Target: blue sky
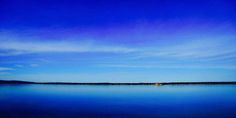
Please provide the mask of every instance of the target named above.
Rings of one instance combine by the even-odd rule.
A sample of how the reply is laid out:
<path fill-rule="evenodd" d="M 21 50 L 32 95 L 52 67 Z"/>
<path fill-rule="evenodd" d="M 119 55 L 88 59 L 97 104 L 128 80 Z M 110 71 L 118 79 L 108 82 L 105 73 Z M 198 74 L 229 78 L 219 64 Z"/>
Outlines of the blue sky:
<path fill-rule="evenodd" d="M 12 80 L 41 81 L 91 82 L 138 82 L 183 81 L 236 81 L 236 2 L 228 0 L 142 0 L 138 1 L 134 0 L 79 0 L 75 1 L 61 0 L 0 0 L 0 79 Z"/>

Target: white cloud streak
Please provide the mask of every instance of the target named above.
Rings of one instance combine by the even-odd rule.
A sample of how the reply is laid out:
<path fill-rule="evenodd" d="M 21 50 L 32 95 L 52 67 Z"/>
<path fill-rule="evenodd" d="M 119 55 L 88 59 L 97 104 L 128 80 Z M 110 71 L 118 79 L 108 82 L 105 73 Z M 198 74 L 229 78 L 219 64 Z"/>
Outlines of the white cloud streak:
<path fill-rule="evenodd" d="M 232 40 L 209 40 L 205 39 L 207 40 L 194 40 L 189 42 L 179 43 L 174 45 L 170 45 L 165 47 L 159 48 L 153 48 L 152 51 L 145 51 L 141 57 L 164 57 L 182 59 L 192 59 L 190 58 L 199 59 L 218 59 L 235 58 L 236 56 L 236 49 L 234 45 L 235 42 Z"/>
<path fill-rule="evenodd" d="M 12 68 L 4 67 L 0 67 L 0 71 L 6 71 L 15 70 Z"/>
<path fill-rule="evenodd" d="M 147 64 L 142 64 L 144 65 L 136 64 L 100 64 L 102 65 L 97 65 L 103 67 L 118 68 L 142 68 L 151 69 L 155 68 L 166 69 L 203 69 L 201 68 L 210 69 L 236 69 L 236 66 L 232 65 L 179 65 L 181 64 L 177 65 L 165 65 L 161 64 L 163 65 L 151 64 L 153 65 Z"/>
<path fill-rule="evenodd" d="M 37 41 L 32 42 L 28 41 L 24 42 L 16 41 L 2 41 L 0 45 L 0 50 L 3 50 L 4 52 L 0 54 L 2 56 L 7 55 L 5 56 L 12 55 L 17 55 L 31 53 L 35 53 L 52 52 L 56 53 L 65 52 L 77 53 L 86 52 L 95 52 L 114 53 L 124 53 L 133 52 L 134 50 L 132 49 L 119 46 L 106 45 L 102 45 L 91 43 L 87 43 L 69 42 L 58 42 L 54 41 L 46 42 L 35 42 Z"/>
<path fill-rule="evenodd" d="M 182 43 L 173 44 L 171 45 L 155 47 L 155 45 L 143 47 L 128 47 L 112 45 L 108 45 L 93 43 L 82 43 L 65 41 L 61 42 L 52 41 L 44 42 L 29 41 L 25 42 L 15 41 L 2 41 L 0 44 L 0 56 L 7 56 L 27 54 L 36 53 L 81 53 L 85 52 L 102 53 L 126 53 L 138 55 L 137 58 L 158 57 L 170 58 L 181 59 L 202 59 L 200 58 L 207 59 L 217 59 L 236 58 L 236 49 L 232 40 L 209 40 L 191 40 L 191 42 L 187 41 Z"/>
<path fill-rule="evenodd" d="M 0 75 L 4 75 L 11 74 L 10 71 L 15 70 L 13 68 L 5 67 L 0 67 Z"/>
<path fill-rule="evenodd" d="M 147 58 L 151 57 L 158 58 L 183 59 L 229 59 L 236 58 L 236 47 L 235 49 L 236 40 L 235 39 L 236 35 L 225 28 L 220 27 L 210 28 L 205 29 L 196 27 L 196 32 L 192 27 L 188 28 L 184 28 L 176 33 L 166 31 L 166 33 L 159 33 L 166 27 L 161 27 L 157 28 L 153 26 L 148 26 L 146 27 L 136 28 L 130 31 L 129 30 L 119 31 L 113 30 L 104 36 L 96 35 L 94 37 L 75 35 L 62 37 L 60 40 L 53 39 L 55 40 L 47 39 L 43 40 L 37 32 L 35 33 L 36 37 L 31 37 L 25 33 L 20 32 L 27 35 L 16 36 L 18 34 L 10 33 L 0 33 L 0 56 L 10 56 L 27 54 L 44 53 L 104 53 L 125 54 L 129 54 L 130 57 L 139 58 Z M 129 43 L 124 45 L 115 42 L 116 40 L 129 41 L 135 42 L 133 44 Z M 148 40 L 148 44 L 136 45 L 136 40 L 145 43 L 145 40 Z M 86 41 L 83 39 L 90 39 L 86 42 L 77 42 L 80 41 Z M 109 39 L 114 44 L 108 43 Z M 211 29 L 212 34 L 208 30 Z M 224 27 L 228 25 L 223 24 Z M 90 32 L 92 36 L 93 33 Z M 162 40 L 157 39 L 161 38 Z M 164 38 L 166 41 L 165 43 Z"/>

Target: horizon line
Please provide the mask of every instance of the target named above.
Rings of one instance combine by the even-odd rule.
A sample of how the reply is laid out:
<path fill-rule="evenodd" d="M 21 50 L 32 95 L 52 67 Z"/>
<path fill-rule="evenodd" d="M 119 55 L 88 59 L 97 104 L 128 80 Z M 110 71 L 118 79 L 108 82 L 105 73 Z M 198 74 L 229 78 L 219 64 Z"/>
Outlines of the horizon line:
<path fill-rule="evenodd" d="M 204 85 L 209 84 L 207 85 L 222 84 L 236 84 L 236 81 L 202 81 L 182 82 L 37 82 L 29 81 L 13 80 L 0 80 L 0 84 L 44 84 L 61 85 L 159 85 L 157 86 L 162 85 L 193 85 L 200 84 Z"/>

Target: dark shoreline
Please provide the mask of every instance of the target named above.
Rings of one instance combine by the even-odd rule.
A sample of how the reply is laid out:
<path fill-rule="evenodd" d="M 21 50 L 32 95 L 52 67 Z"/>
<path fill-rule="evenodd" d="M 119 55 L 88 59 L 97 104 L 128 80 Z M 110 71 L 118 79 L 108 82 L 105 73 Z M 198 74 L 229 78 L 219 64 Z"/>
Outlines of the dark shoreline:
<path fill-rule="evenodd" d="M 232 84 L 236 84 L 236 81 L 232 81 L 216 82 L 155 82 L 145 83 L 147 82 L 143 83 L 144 82 L 138 83 L 111 83 L 107 82 L 91 83 L 81 83 L 65 82 L 34 82 L 26 81 L 10 80 L 0 80 L 0 84 L 39 84 L 56 85 L 158 85 L 156 86 L 163 85 L 215 85 Z"/>

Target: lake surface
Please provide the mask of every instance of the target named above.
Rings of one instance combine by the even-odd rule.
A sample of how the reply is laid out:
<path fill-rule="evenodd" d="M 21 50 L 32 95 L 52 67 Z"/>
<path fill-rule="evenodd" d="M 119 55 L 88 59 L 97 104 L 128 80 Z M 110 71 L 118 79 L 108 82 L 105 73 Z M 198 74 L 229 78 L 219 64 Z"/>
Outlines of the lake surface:
<path fill-rule="evenodd" d="M 26 118 L 30 117 L 35 118 L 50 118 L 54 117 L 59 118 L 113 118 L 168 118 L 178 117 L 181 118 L 185 117 L 188 118 L 192 117 L 201 118 L 205 117 L 212 118 L 222 117 L 231 118 L 236 118 L 236 85 L 181 85 L 149 86 L 142 85 L 132 86 L 118 85 L 112 86 L 80 85 L 0 85 L 0 118 Z"/>

